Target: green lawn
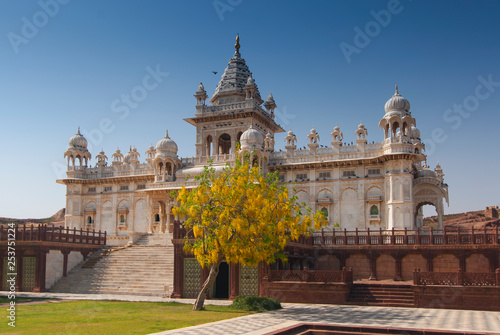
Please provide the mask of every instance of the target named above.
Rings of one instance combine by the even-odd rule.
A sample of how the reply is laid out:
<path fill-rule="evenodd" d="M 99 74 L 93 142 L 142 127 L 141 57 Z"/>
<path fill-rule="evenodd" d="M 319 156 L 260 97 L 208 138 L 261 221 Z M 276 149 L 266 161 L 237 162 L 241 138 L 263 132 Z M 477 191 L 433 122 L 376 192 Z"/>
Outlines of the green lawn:
<path fill-rule="evenodd" d="M 16 305 L 16 327 L 12 328 L 6 323 L 10 321 L 5 317 L 7 307 L 2 307 L 0 327 L 0 334 L 83 334 L 87 335 L 98 334 L 122 335 L 131 334 L 146 334 L 196 325 L 246 315 L 252 312 L 232 310 L 225 306 L 206 306 L 207 311 L 191 311 L 192 306 L 178 303 L 117 302 L 113 301 L 66 301 L 62 302 L 31 305 Z"/>

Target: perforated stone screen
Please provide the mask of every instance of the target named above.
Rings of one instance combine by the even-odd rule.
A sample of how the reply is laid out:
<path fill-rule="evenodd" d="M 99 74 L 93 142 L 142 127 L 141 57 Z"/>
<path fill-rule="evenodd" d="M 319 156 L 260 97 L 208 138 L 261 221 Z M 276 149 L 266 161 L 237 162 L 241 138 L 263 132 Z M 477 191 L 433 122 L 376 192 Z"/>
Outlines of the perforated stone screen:
<path fill-rule="evenodd" d="M 195 298 L 199 292 L 201 288 L 201 273 L 202 269 L 200 265 L 196 259 L 192 258 L 185 258 L 184 261 L 184 283 L 183 287 L 184 291 L 183 293 L 183 297 L 188 298 Z"/>
<path fill-rule="evenodd" d="M 23 270 L 22 287 L 23 291 L 28 292 L 33 291 L 33 290 L 35 286 L 35 268 L 36 258 L 34 257 L 23 257 Z"/>
<path fill-rule="evenodd" d="M 254 266 L 247 266 L 249 267 L 242 266 L 240 270 L 240 279 L 239 296 L 258 296 L 258 268 Z"/>

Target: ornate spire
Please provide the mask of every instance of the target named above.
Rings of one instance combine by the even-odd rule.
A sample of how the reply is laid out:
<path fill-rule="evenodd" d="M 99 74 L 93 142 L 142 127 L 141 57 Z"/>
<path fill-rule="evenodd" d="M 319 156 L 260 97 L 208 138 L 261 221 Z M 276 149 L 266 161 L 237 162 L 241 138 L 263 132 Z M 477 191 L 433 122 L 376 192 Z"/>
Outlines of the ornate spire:
<path fill-rule="evenodd" d="M 245 89 L 250 75 L 250 71 L 245 61 L 241 56 L 239 52 L 240 45 L 239 42 L 239 35 L 237 35 L 236 40 L 234 56 L 228 61 L 228 65 L 224 71 L 219 82 L 214 94 L 209 102 L 215 105 L 225 103 L 226 99 L 219 99 L 223 97 L 232 96 L 233 102 L 235 97 L 237 101 L 242 101 L 248 98 Z M 260 105 L 264 102 L 261 98 L 256 84 L 253 78 L 249 80 L 254 84 L 250 84 L 256 90 L 251 94 L 253 99 L 255 99 Z"/>
<path fill-rule="evenodd" d="M 237 53 L 238 57 L 240 55 L 239 52 L 240 47 L 239 38 L 239 34 L 237 34 L 236 38 L 236 42 L 234 48 L 235 46 L 235 56 Z"/>
<path fill-rule="evenodd" d="M 77 134 L 80 135 L 81 135 L 80 130 L 80 126 L 78 126 Z"/>
<path fill-rule="evenodd" d="M 395 85 L 395 95 L 399 95 L 398 89 L 398 85 Z"/>

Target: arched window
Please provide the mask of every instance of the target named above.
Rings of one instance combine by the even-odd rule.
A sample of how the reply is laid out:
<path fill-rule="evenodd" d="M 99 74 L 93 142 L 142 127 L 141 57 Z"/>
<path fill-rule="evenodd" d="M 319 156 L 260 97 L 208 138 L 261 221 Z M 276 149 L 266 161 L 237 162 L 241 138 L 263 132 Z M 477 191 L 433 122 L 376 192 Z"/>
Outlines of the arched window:
<path fill-rule="evenodd" d="M 92 224 L 92 217 L 90 216 L 88 216 L 87 222 L 88 224 Z"/>
<path fill-rule="evenodd" d="M 392 125 L 392 136 L 395 137 L 396 137 L 398 131 L 400 127 L 400 124 L 398 122 L 394 122 Z"/>
<path fill-rule="evenodd" d="M 122 215 L 120 217 L 120 223 L 125 223 L 125 217 L 126 216 Z"/>
<path fill-rule="evenodd" d="M 321 210 L 321 211 L 323 214 L 326 220 L 328 220 L 328 214 L 329 216 L 328 209 L 325 207 L 324 206 Z"/>
<path fill-rule="evenodd" d="M 229 134 L 225 133 L 219 137 L 218 145 L 219 147 L 219 154 L 230 154 L 231 152 L 231 137 Z"/>
<path fill-rule="evenodd" d="M 159 222 L 160 221 L 160 217 L 159 214 L 155 214 L 155 222 Z"/>
<path fill-rule="evenodd" d="M 212 148 L 212 144 L 213 140 L 211 135 L 208 135 L 206 142 L 206 156 L 211 156 L 212 154 L 213 149 Z"/>
<path fill-rule="evenodd" d="M 370 209 L 370 215 L 379 215 L 379 211 L 377 206 L 376 205 L 372 205 Z"/>

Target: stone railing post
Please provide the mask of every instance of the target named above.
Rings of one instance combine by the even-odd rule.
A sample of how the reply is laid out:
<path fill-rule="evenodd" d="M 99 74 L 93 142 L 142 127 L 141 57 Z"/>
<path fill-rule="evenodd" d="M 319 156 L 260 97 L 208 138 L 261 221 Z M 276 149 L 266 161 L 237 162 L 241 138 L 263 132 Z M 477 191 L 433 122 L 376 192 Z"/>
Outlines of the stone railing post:
<path fill-rule="evenodd" d="M 463 286 L 464 284 L 464 277 L 463 273 L 461 269 L 458 269 L 457 274 L 457 285 L 459 285 Z"/>
<path fill-rule="evenodd" d="M 413 268 L 413 285 L 419 285 L 419 271 L 418 273 L 417 268 Z"/>
<path fill-rule="evenodd" d="M 495 272 L 496 276 L 496 286 L 500 286 L 500 268 L 497 268 Z"/>

